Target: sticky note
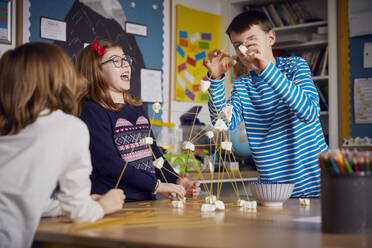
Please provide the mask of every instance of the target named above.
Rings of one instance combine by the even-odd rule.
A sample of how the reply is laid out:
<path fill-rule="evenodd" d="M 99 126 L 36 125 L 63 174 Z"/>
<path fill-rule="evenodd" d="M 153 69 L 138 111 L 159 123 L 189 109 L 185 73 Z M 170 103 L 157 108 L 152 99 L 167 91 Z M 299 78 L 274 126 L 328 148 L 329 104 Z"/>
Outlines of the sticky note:
<path fill-rule="evenodd" d="M 195 58 L 197 62 L 198 61 L 202 59 L 206 58 L 206 52 L 204 51 L 202 52 L 198 52 L 200 53 L 195 54 Z"/>
<path fill-rule="evenodd" d="M 183 77 L 179 76 L 178 77 L 177 81 L 180 87 L 184 89 L 186 88 L 186 82 L 181 78 Z"/>
<path fill-rule="evenodd" d="M 176 49 L 178 53 L 182 56 L 183 59 L 185 55 L 185 52 L 180 46 L 179 44 Z"/>
<path fill-rule="evenodd" d="M 190 40 L 192 44 L 193 43 L 199 40 L 200 40 L 200 36 L 198 32 L 193 34 L 190 36 Z"/>
<path fill-rule="evenodd" d="M 191 65 L 195 67 L 196 65 L 196 60 L 188 56 L 187 59 L 187 61 L 186 62 Z"/>
<path fill-rule="evenodd" d="M 211 33 L 201 33 L 201 39 L 204 40 L 211 40 L 212 38 L 212 37 Z"/>
<path fill-rule="evenodd" d="M 192 100 L 194 100 L 195 96 L 189 89 L 186 89 L 185 92 L 186 96 L 190 98 Z"/>
<path fill-rule="evenodd" d="M 184 47 L 188 47 L 188 40 L 186 39 L 180 39 L 180 45 Z"/>
<path fill-rule="evenodd" d="M 179 38 L 186 39 L 188 38 L 188 35 L 187 31 L 184 31 L 180 30 L 179 33 Z"/>
<path fill-rule="evenodd" d="M 180 72 L 186 69 L 187 67 L 185 62 L 178 65 L 178 72 Z"/>
<path fill-rule="evenodd" d="M 208 94 L 204 93 L 202 94 L 200 94 L 200 100 L 203 101 L 207 101 L 208 99 Z"/>
<path fill-rule="evenodd" d="M 185 71 L 184 76 L 189 82 L 194 83 L 195 79 L 194 76 L 193 76 L 187 71 Z"/>
<path fill-rule="evenodd" d="M 198 84 L 193 84 L 192 87 L 193 92 L 195 92 L 200 91 L 200 85 Z"/>
<path fill-rule="evenodd" d="M 199 42 L 199 48 L 202 49 L 209 49 L 209 43 L 207 42 Z"/>

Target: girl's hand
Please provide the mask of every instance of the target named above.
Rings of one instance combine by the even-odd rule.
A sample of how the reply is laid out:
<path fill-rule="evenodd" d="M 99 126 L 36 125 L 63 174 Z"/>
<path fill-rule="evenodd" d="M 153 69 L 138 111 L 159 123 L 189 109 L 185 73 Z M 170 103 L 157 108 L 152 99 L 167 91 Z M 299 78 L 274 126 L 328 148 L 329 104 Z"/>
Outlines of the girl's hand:
<path fill-rule="evenodd" d="M 203 65 L 207 68 L 211 78 L 214 79 L 219 80 L 222 76 L 228 69 L 236 64 L 236 60 L 232 60 L 228 62 L 227 62 L 225 58 L 229 58 L 233 57 L 230 54 L 226 53 L 221 50 L 215 50 L 208 54 L 208 59 L 205 59 Z"/>
<path fill-rule="evenodd" d="M 175 194 L 181 199 L 185 197 L 186 192 L 184 188 L 184 187 L 181 186 L 176 184 L 170 183 L 164 183 L 160 182 L 158 190 L 158 193 L 162 195 L 171 200 L 175 200 L 178 198 L 171 194 Z"/>
<path fill-rule="evenodd" d="M 108 214 L 113 213 L 119 210 L 123 207 L 125 198 L 125 195 L 122 189 L 112 189 L 103 195 L 99 196 L 97 202 L 102 206 L 105 215 Z M 93 199 L 93 194 L 92 197 Z"/>
<path fill-rule="evenodd" d="M 186 197 L 196 199 L 199 195 L 201 191 L 200 184 L 199 182 L 192 181 L 188 179 L 188 173 L 181 175 L 181 177 L 177 180 L 177 184 L 182 186 L 185 188 L 186 192 Z"/>

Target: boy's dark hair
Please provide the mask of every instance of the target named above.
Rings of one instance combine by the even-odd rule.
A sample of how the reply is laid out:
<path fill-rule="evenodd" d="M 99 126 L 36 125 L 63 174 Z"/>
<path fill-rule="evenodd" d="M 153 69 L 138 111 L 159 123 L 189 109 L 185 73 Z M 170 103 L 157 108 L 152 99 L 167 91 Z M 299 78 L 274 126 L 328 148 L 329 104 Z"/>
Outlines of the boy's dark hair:
<path fill-rule="evenodd" d="M 232 21 L 226 31 L 226 34 L 230 36 L 232 32 L 239 34 L 250 28 L 253 25 L 259 25 L 263 31 L 267 32 L 273 29 L 273 25 L 265 14 L 265 13 L 259 11 L 253 10 L 245 12 L 244 12 L 236 16 Z"/>

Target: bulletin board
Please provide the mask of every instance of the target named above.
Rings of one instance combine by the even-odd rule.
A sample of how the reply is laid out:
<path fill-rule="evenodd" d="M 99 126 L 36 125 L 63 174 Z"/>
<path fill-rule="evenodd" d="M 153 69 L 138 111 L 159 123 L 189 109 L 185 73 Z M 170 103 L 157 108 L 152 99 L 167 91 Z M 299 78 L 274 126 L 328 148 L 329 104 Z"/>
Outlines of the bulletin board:
<path fill-rule="evenodd" d="M 177 19 L 176 34 L 176 55 L 175 78 L 175 100 L 182 101 L 207 103 L 208 99 L 208 94 L 200 91 L 199 86 L 202 79 L 207 80 L 206 76 L 207 70 L 203 65 L 203 61 L 209 52 L 220 48 L 221 28 L 221 23 L 220 16 L 201 11 L 195 10 L 181 5 L 177 5 L 176 15 Z"/>
<path fill-rule="evenodd" d="M 56 1 L 34 0 L 18 0 L 23 6 L 23 32 L 17 31 L 19 33 L 23 33 L 23 42 L 32 41 L 39 41 L 53 43 L 61 47 L 74 59 L 83 47 L 99 39 L 106 39 L 111 40 L 121 45 L 125 53 L 133 57 L 131 87 L 130 92 L 137 97 L 142 97 L 141 90 L 141 74 L 141 70 L 151 70 L 154 72 L 159 71 L 161 77 L 163 72 L 164 32 L 164 2 L 170 3 L 168 0 L 134 0 L 130 1 L 124 0 L 60 0 Z M 41 22 L 45 19 L 54 21 L 58 24 L 62 24 L 66 25 L 65 40 L 60 40 L 60 35 L 56 33 L 57 38 L 42 38 L 42 34 L 44 29 Z M 138 33 L 129 32 L 128 23 L 131 24 L 134 30 L 138 29 Z M 164 95 L 163 100 L 168 101 L 169 91 Z M 152 73 L 158 77 L 159 73 Z M 165 61 L 169 62 L 168 57 Z"/>
<path fill-rule="evenodd" d="M 340 118 L 339 127 L 339 141 L 340 147 L 351 148 L 372 149 L 372 123 L 357 123 L 355 113 L 355 101 L 357 101 L 358 92 L 354 92 L 355 88 L 355 79 L 361 79 L 372 78 L 372 68 L 364 68 L 363 63 L 363 51 L 365 42 L 372 42 L 372 35 L 367 35 L 355 37 L 350 37 L 349 32 L 348 5 L 348 0 L 338 1 L 338 30 L 339 42 L 338 46 L 339 62 L 339 95 L 339 114 Z"/>

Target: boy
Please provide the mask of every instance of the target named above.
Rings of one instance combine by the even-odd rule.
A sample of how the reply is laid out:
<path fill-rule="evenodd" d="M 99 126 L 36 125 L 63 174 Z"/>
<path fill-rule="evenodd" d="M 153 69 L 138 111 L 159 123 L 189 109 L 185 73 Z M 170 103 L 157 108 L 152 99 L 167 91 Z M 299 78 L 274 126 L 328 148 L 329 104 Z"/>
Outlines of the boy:
<path fill-rule="evenodd" d="M 318 164 L 317 154 L 328 149 L 325 142 L 319 119 L 320 110 L 318 94 L 311 77 L 311 73 L 306 62 L 301 57 L 274 58 L 272 50 L 276 37 L 271 24 L 265 14 L 257 11 L 247 11 L 235 17 L 226 31 L 242 63 L 247 66 L 250 72 L 235 79 L 230 99 L 227 103 L 233 105 L 232 117 L 228 127 L 233 130 L 240 121 L 244 120 L 249 143 L 261 180 L 284 182 L 290 182 L 296 184 L 291 197 L 319 197 L 320 187 L 320 172 Z M 224 59 L 231 56 L 220 50 L 208 54 L 208 60 L 203 61 L 207 68 L 211 85 L 209 89 L 210 98 L 208 103 L 213 124 L 226 105 L 224 81 L 226 71 L 235 64 L 235 59 L 227 63 Z"/>

